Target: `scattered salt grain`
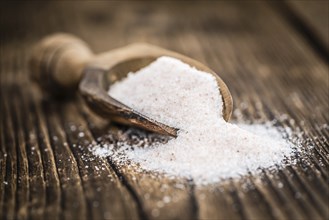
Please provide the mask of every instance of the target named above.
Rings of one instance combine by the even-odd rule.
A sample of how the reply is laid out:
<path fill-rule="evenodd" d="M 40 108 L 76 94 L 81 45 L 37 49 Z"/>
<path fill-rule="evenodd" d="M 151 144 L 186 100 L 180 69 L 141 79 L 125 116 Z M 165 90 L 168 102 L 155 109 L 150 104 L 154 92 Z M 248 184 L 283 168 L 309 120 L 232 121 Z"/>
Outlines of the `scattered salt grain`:
<path fill-rule="evenodd" d="M 160 57 L 154 62 L 135 73 L 130 73 L 125 79 L 112 85 L 109 91 L 109 95 L 149 117 L 168 125 L 179 129 L 177 138 L 172 138 L 166 142 L 156 141 L 148 145 L 136 144 L 132 145 L 124 142 L 118 142 L 116 148 L 113 143 L 100 147 L 95 147 L 91 150 L 100 157 L 110 156 L 115 160 L 123 163 L 129 161 L 138 165 L 144 170 L 162 173 L 167 175 L 192 179 L 198 184 L 206 184 L 216 182 L 222 179 L 240 176 L 255 171 L 260 168 L 267 168 L 279 164 L 292 154 L 292 145 L 284 139 L 279 131 L 273 128 L 262 125 L 236 125 L 226 122 L 223 118 L 222 113 L 223 103 L 216 79 L 211 74 L 200 71 L 176 59 L 169 57 Z M 159 214 L 154 210 L 154 215 Z"/>
<path fill-rule="evenodd" d="M 172 198 L 168 196 L 164 196 L 163 201 L 165 203 L 170 203 L 171 199 Z"/>
<path fill-rule="evenodd" d="M 80 138 L 84 137 L 86 135 L 82 132 L 79 132 L 78 135 Z"/>

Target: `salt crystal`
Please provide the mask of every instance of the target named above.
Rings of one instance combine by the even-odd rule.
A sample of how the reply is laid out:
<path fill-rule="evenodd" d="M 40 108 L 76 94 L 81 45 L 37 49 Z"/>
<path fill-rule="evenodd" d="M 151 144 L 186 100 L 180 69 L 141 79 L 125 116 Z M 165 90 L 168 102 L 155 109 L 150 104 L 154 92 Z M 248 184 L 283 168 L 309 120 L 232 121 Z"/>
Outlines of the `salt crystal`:
<path fill-rule="evenodd" d="M 165 124 L 179 129 L 177 138 L 170 139 L 167 143 L 159 142 L 142 147 L 136 145 L 133 149 L 128 147 L 117 149 L 112 145 L 105 148 L 96 148 L 91 151 L 100 156 L 113 156 L 114 160 L 121 161 L 130 161 L 140 165 L 142 169 L 166 174 L 170 176 L 183 177 L 191 179 L 197 184 L 207 184 L 227 178 L 236 177 L 281 163 L 288 156 L 292 153 L 292 147 L 275 128 L 262 125 L 245 125 L 241 127 L 227 122 L 223 119 L 222 110 L 223 106 L 222 99 L 216 79 L 211 74 L 200 71 L 174 58 L 168 57 L 160 57 L 154 62 L 135 73 L 129 73 L 126 78 L 110 87 L 109 94 L 116 99 L 147 116 Z M 121 156 L 117 156 L 116 151 L 120 151 Z M 241 104 L 244 108 L 246 103 Z"/>
<path fill-rule="evenodd" d="M 164 196 L 163 201 L 165 203 L 170 203 L 171 199 L 172 198 L 168 196 Z"/>
<path fill-rule="evenodd" d="M 78 135 L 80 138 L 84 137 L 86 135 L 82 132 L 79 132 Z"/>
<path fill-rule="evenodd" d="M 54 135 L 53 138 L 54 141 L 58 141 L 58 137 Z"/>
<path fill-rule="evenodd" d="M 70 124 L 70 130 L 72 131 L 76 131 L 77 129 L 77 127 L 76 126 L 72 124 L 71 126 Z"/>
<path fill-rule="evenodd" d="M 281 182 L 278 182 L 277 186 L 279 187 L 277 188 L 283 188 L 284 186 L 285 185 Z"/>

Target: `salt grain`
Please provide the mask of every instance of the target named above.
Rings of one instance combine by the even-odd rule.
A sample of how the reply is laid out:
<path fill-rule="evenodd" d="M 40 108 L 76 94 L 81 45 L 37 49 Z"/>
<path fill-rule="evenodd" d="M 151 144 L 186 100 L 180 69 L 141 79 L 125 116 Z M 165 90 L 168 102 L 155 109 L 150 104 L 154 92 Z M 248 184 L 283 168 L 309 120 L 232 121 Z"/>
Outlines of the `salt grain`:
<path fill-rule="evenodd" d="M 82 132 L 79 132 L 78 135 L 80 138 L 84 137 L 86 135 Z"/>
<path fill-rule="evenodd" d="M 162 173 L 167 175 L 192 179 L 198 184 L 208 184 L 227 178 L 240 176 L 255 171 L 259 168 L 266 168 L 279 164 L 292 153 L 292 147 L 275 128 L 264 127 L 263 125 L 245 125 L 241 128 L 224 120 L 222 114 L 223 103 L 216 79 L 211 74 L 200 71 L 176 59 L 169 57 L 161 57 L 148 66 L 135 73 L 130 73 L 127 78 L 110 86 L 109 95 L 149 117 L 168 125 L 179 129 L 177 138 L 170 139 L 167 143 L 156 142 L 147 146 L 138 145 L 132 148 L 126 143 L 121 143 L 122 147 L 118 149 L 111 145 L 91 149 L 95 154 L 101 156 L 113 156 L 114 160 L 129 161 L 139 165 L 142 169 Z"/>
<path fill-rule="evenodd" d="M 163 201 L 165 203 L 170 203 L 171 199 L 172 198 L 168 196 L 164 196 Z"/>

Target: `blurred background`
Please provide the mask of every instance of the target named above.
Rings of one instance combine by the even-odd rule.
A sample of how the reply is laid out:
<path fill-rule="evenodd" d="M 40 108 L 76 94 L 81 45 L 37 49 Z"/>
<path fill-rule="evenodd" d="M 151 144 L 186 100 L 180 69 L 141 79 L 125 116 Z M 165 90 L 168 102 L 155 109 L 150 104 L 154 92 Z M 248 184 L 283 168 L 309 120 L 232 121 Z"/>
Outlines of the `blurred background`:
<path fill-rule="evenodd" d="M 301 86 L 298 80 L 313 77 L 308 82 L 308 87 L 316 91 L 325 87 L 326 82 L 321 76 L 326 69 L 326 65 L 321 64 L 328 61 L 328 1 L 281 1 L 277 2 L 267 1 L 256 2 L 252 1 L 154 1 L 128 1 L 124 2 L 110 1 L 82 1 L 78 2 L 68 1 L 59 2 L 48 1 L 1 2 L 1 44 L 2 60 L 11 58 L 11 54 L 18 53 L 20 57 L 25 57 L 33 44 L 46 35 L 58 32 L 65 32 L 74 34 L 86 41 L 96 54 L 134 42 L 147 42 L 185 54 L 208 65 L 221 76 L 231 89 L 236 103 L 240 102 L 239 98 L 246 92 L 237 82 L 254 84 L 256 80 L 262 80 L 263 85 L 270 84 L 274 76 L 288 83 L 286 96 L 288 102 L 298 99 Z M 287 75 L 294 81 L 287 81 Z M 312 103 L 315 109 L 318 103 Z M 248 96 L 242 99 L 248 100 Z"/>

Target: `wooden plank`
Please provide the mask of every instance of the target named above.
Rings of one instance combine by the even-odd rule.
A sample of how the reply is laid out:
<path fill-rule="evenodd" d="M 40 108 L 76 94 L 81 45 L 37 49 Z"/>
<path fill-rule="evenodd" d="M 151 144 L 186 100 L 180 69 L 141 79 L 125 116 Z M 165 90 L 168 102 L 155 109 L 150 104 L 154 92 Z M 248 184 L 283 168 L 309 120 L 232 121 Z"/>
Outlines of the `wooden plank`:
<path fill-rule="evenodd" d="M 5 187 L 7 184 L 5 177 L 6 177 L 6 164 L 7 152 L 5 146 L 6 146 L 6 142 L 4 132 L 3 132 L 5 127 L 4 122 L 4 112 L 5 112 L 3 100 L 3 95 L 4 93 L 3 88 L 1 85 L 0 92 L 0 142 L 1 145 L 0 150 L 1 150 L 0 155 L 0 214 L 1 218 L 5 218 L 3 211 L 4 205 Z M 3 72 L 3 65 L 1 65 L 1 72 Z"/>
<path fill-rule="evenodd" d="M 270 4 L 259 2 L 234 2 L 216 1 L 166 3 L 162 2 L 149 3 L 133 2 L 126 3 L 114 2 L 66 2 L 7 4 L 1 7 L 0 87 L 0 141 L 1 145 L 0 160 L 0 216 L 4 219 L 40 219 L 44 218 L 61 219 L 259 219 L 327 219 L 329 190 L 328 125 L 328 64 L 316 54 L 305 39 L 277 9 L 272 9 Z M 79 99 L 57 100 L 47 98 L 29 82 L 26 62 L 31 43 L 43 36 L 58 31 L 68 31 L 82 37 L 98 52 L 138 41 L 147 41 L 188 55 L 207 64 L 220 74 L 232 92 L 236 109 L 233 120 L 249 123 L 264 122 L 275 119 L 277 126 L 303 132 L 302 138 L 306 141 L 301 145 L 309 155 L 298 158 L 297 163 L 279 171 L 264 170 L 258 175 L 248 175 L 238 179 L 231 179 L 209 186 L 195 186 L 192 180 L 170 178 L 136 170 L 127 165 L 122 166 L 110 157 L 105 160 L 95 158 L 87 149 L 88 145 L 114 142 L 107 134 L 115 135 L 117 129 L 124 129 L 94 116 Z"/>
<path fill-rule="evenodd" d="M 17 174 L 18 178 L 17 183 L 17 187 L 16 198 L 17 198 L 16 217 L 18 219 L 27 219 L 29 214 L 28 210 L 29 202 L 29 185 L 30 187 L 29 178 L 29 167 L 26 147 L 25 140 L 26 140 L 25 135 L 24 126 L 22 126 L 22 117 L 20 109 L 22 109 L 22 104 L 17 100 L 16 96 L 12 101 L 12 107 L 15 120 L 15 130 L 17 133 L 17 157 L 18 169 Z"/>
<path fill-rule="evenodd" d="M 5 144 L 4 136 L 2 131 L 1 134 L 1 147 L 0 164 L 1 164 L 0 171 L 0 180 L 2 184 L 0 186 L 0 217 L 1 215 L 4 219 L 3 213 L 4 199 L 5 186 L 7 183 L 5 179 L 6 173 L 6 160 L 7 154 L 4 148 Z M 1 131 L 3 130 L 3 120 L 1 120 L 1 124 L 0 127 Z M 3 111 L 0 112 L 3 113 Z M 1 115 L 3 115 L 2 113 Z"/>
<path fill-rule="evenodd" d="M 43 114 L 41 109 L 40 102 L 30 98 L 29 101 L 32 105 L 38 104 L 38 108 L 37 106 L 40 121 L 42 120 L 43 125 L 48 131 L 47 135 L 49 139 L 49 143 L 51 143 L 51 147 L 48 151 L 54 151 L 54 156 L 56 172 L 57 177 L 60 182 L 60 203 L 57 208 L 61 212 L 57 213 L 53 212 L 53 218 L 63 219 L 74 219 L 72 218 L 84 219 L 87 217 L 86 212 L 86 208 L 84 194 L 81 186 L 81 182 L 79 174 L 77 165 L 71 152 L 66 141 L 65 135 L 62 129 L 54 119 L 57 116 L 48 111 L 47 116 L 47 120 L 40 114 Z M 30 92 L 29 96 L 33 96 Z"/>
<path fill-rule="evenodd" d="M 317 35 L 323 45 L 329 49 L 329 2 L 321 0 L 309 1 L 302 1 L 290 0 L 286 2 L 296 14 L 296 15 L 301 17 L 301 18 L 312 31 L 313 34 Z"/>
<path fill-rule="evenodd" d="M 4 109 L 3 113 L 4 117 L 3 123 L 3 130 L 5 143 L 6 155 L 7 153 L 6 160 L 6 173 L 5 178 L 3 183 L 4 185 L 4 201 L 3 210 L 6 210 L 6 212 L 3 212 L 3 217 L 9 219 L 14 219 L 16 205 L 15 200 L 15 196 L 17 185 L 17 162 L 16 151 L 15 140 L 11 115 L 9 107 L 8 99 L 3 99 L 2 104 Z"/>
<path fill-rule="evenodd" d="M 24 124 L 24 128 L 26 133 L 26 148 L 28 161 L 29 173 L 29 184 L 30 188 L 29 197 L 29 218 L 41 219 L 45 215 L 46 203 L 47 191 L 46 193 L 45 170 L 44 163 L 41 152 L 43 151 L 42 147 L 39 141 L 39 133 L 35 125 L 37 120 L 36 115 L 32 113 L 33 111 L 33 107 L 32 103 L 22 100 L 23 104 L 24 102 L 22 109 L 28 109 L 28 111 L 22 111 L 23 117 L 25 120 Z M 56 181 L 52 184 L 56 187 Z M 28 112 L 33 114 L 25 114 Z"/>
<path fill-rule="evenodd" d="M 91 134 L 88 129 L 86 122 L 79 115 L 76 105 L 73 103 L 67 103 L 62 110 L 63 114 L 61 116 L 62 124 L 67 135 L 68 140 L 79 167 L 79 174 L 82 181 L 88 208 L 86 209 L 91 212 L 88 218 L 101 219 L 105 216 L 108 218 L 122 218 L 127 219 L 138 218 L 136 207 L 132 197 L 129 194 L 126 189 L 124 189 L 114 171 L 108 165 L 106 161 L 95 157 L 88 149 L 89 145 L 95 142 Z M 76 130 L 72 130 L 72 126 L 76 126 Z"/>
<path fill-rule="evenodd" d="M 114 169 L 116 173 L 122 180 L 125 185 L 135 198 L 137 205 L 141 211 L 140 216 L 143 219 L 192 219 L 196 218 L 194 209 L 195 203 L 193 196 L 194 185 L 188 180 L 174 180 L 170 178 L 150 173 L 142 173 L 127 164 L 127 165 L 120 164 L 110 157 L 108 159 L 109 163 Z M 96 116 L 89 110 L 85 106 L 82 111 L 82 112 L 89 124 L 89 128 L 98 144 L 114 144 L 112 143 L 120 140 L 116 136 L 116 133 L 123 128 L 112 126 L 111 127 L 104 125 L 104 121 Z M 104 135 L 104 126 L 109 130 L 109 135 Z"/>

